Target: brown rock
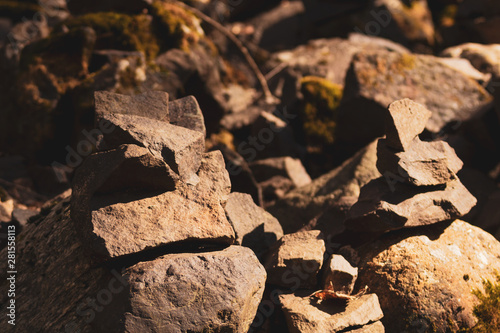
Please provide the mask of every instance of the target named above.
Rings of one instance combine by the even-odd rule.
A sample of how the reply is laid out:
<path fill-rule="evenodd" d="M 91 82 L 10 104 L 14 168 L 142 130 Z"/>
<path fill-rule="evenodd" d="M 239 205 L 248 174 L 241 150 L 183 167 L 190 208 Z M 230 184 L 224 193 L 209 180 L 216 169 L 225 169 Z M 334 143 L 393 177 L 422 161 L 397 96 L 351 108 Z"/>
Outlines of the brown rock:
<path fill-rule="evenodd" d="M 316 229 L 311 231 L 299 232 L 283 236 L 278 242 L 273 245 L 268 254 L 264 265 L 268 274 L 268 283 L 293 289 L 302 288 L 300 289 L 316 288 L 317 284 L 317 275 L 323 264 L 325 249 L 325 244 L 322 233 Z"/>
<path fill-rule="evenodd" d="M 387 105 L 403 98 L 410 98 L 426 107 L 432 111 L 432 115 L 425 128 L 432 133 L 439 133 L 450 121 L 465 121 L 479 112 L 481 108 L 491 102 L 491 96 L 477 82 L 446 66 L 431 56 L 394 53 L 396 52 L 376 51 L 359 52 L 353 58 L 351 66 L 346 78 L 343 100 L 339 110 L 339 116 L 337 130 L 337 135 L 340 140 L 359 145 L 366 144 L 384 133 L 383 121 Z"/>
<path fill-rule="evenodd" d="M 224 206 L 227 201 L 231 191 L 231 184 L 228 172 L 225 167 L 224 159 L 220 151 L 212 151 L 203 155 L 200 168 L 198 172 L 199 181 L 196 185 L 196 189 L 200 196 L 205 197 L 215 197 Z"/>
<path fill-rule="evenodd" d="M 308 292 L 301 292 L 294 294 L 286 294 L 280 295 L 280 299 L 290 332 L 292 333 L 333 332 L 351 332 L 349 328 L 354 329 L 367 324 L 380 320 L 384 315 L 382 311 L 376 294 L 370 294 L 361 296 L 360 298 L 349 301 L 346 306 L 345 302 L 324 302 L 320 304 L 315 304 L 310 296 L 306 296 Z"/>
<path fill-rule="evenodd" d="M 196 240 L 202 243 L 206 242 L 224 244 L 232 244 L 234 240 L 234 231 L 231 225 L 227 220 L 219 199 L 215 196 L 204 197 L 188 186 L 184 185 L 175 191 L 162 193 L 126 192 L 94 195 L 89 201 L 80 203 L 82 207 L 78 209 L 78 216 L 73 217 L 82 231 L 82 235 L 94 252 L 105 260 L 139 252 L 148 249 L 179 242 Z M 79 201 L 73 201 L 77 206 Z"/>
<path fill-rule="evenodd" d="M 101 119 L 104 114 L 115 113 L 140 116 L 155 120 L 166 122 L 170 122 L 169 109 L 169 97 L 168 93 L 159 91 L 150 91 L 134 96 L 123 95 L 105 91 L 98 91 L 94 93 L 95 100 L 96 118 Z"/>
<path fill-rule="evenodd" d="M 475 43 L 468 43 L 448 48 L 443 51 L 440 56 L 458 58 L 463 58 L 469 60 L 472 65 L 481 72 L 491 74 L 495 77 L 500 77 L 500 45 L 496 44 L 491 45 L 487 45 Z"/>
<path fill-rule="evenodd" d="M 235 231 L 236 239 L 236 243 L 251 248 L 260 257 L 279 239 L 283 236 L 283 230 L 278 220 L 262 208 L 256 205 L 249 194 L 239 193 L 231 193 L 225 207 L 226 216 L 233 227 Z"/>
<path fill-rule="evenodd" d="M 361 261 L 358 280 L 359 285 L 366 285 L 379 296 L 381 306 L 385 316 L 382 321 L 388 332 L 411 332 L 432 330 L 438 332 L 456 331 L 472 327 L 477 321 L 473 315 L 473 308 L 479 301 L 472 293 L 472 289 L 482 289 L 482 279 L 495 280 L 494 272 L 500 270 L 500 243 L 489 234 L 478 228 L 458 220 L 450 224 L 440 224 L 418 229 L 409 229 L 387 234 L 378 240 L 360 249 Z"/>
<path fill-rule="evenodd" d="M 192 130 L 197 131 L 202 133 L 204 138 L 206 136 L 206 132 L 203 114 L 201 110 L 195 97 L 193 96 L 190 96 L 172 101 L 168 104 L 170 121 L 171 124 L 187 128 Z"/>
<path fill-rule="evenodd" d="M 333 254 L 327 261 L 325 270 L 323 274 L 323 289 L 328 289 L 331 285 L 334 291 L 341 293 L 345 295 L 349 295 L 352 293 L 358 274 L 358 268 L 352 266 L 343 256 Z"/>
<path fill-rule="evenodd" d="M 82 204 L 96 193 L 109 193 L 122 191 L 128 189 L 158 191 L 171 191 L 175 189 L 178 177 L 163 160 L 153 156 L 148 149 L 134 145 L 124 144 L 115 149 L 96 153 L 89 156 L 76 171 L 73 181 L 73 194 L 75 209 Z"/>
<path fill-rule="evenodd" d="M 105 150 L 115 148 L 122 144 L 135 144 L 147 148 L 155 157 L 163 159 L 184 181 L 196 183 L 195 175 L 200 166 L 202 155 L 204 152 L 204 137 L 202 133 L 194 131 L 167 123 L 139 116 L 113 113 L 105 113 L 97 117 L 98 121 L 103 120 L 115 127 L 110 133 L 104 133 L 102 141 L 98 145 L 100 150 Z"/>
<path fill-rule="evenodd" d="M 347 215 L 345 223 L 346 228 L 360 232 L 381 232 L 389 230 L 426 225 L 458 218 L 468 213 L 477 201 L 473 195 L 458 180 L 452 181 L 441 187 L 432 187 L 424 189 L 398 182 L 392 183 L 392 179 L 387 179 L 382 177 L 374 180 L 363 187 L 357 203 L 353 205 Z"/>
<path fill-rule="evenodd" d="M 381 176 L 376 167 L 377 154 L 377 143 L 373 142 L 337 168 L 324 175 L 319 177 L 307 185 L 291 191 L 284 197 L 268 208 L 269 212 L 279 219 L 285 233 L 295 232 L 307 225 L 314 224 L 326 234 L 335 233 L 343 228 L 342 222 L 348 209 L 356 202 L 360 192 L 360 188 L 371 180 Z M 335 214 L 335 220 L 331 216 Z M 327 214 L 328 210 L 332 214 Z"/>
<path fill-rule="evenodd" d="M 125 271 L 125 276 L 130 285 L 130 298 L 131 310 L 124 314 L 125 332 L 146 332 L 150 331 L 177 332 L 206 332 L 210 331 L 247 332 L 256 314 L 265 286 L 266 272 L 251 250 L 243 247 L 232 246 L 222 251 L 193 254 L 172 254 L 161 257 L 153 261 L 136 264 Z"/>
<path fill-rule="evenodd" d="M 423 106 L 407 98 L 391 103 L 388 108 L 388 119 L 386 122 L 386 143 L 388 147 L 401 151 L 407 151 L 411 146 L 415 138 L 424 130 L 427 123 L 432 114 L 431 112 Z"/>
<path fill-rule="evenodd" d="M 378 140 L 377 152 L 378 156 L 377 167 L 380 173 L 385 176 L 395 178 L 402 178 L 404 181 L 417 186 L 424 186 L 441 185 L 453 180 L 458 179 L 456 173 L 462 169 L 463 163 L 457 156 L 454 150 L 445 141 L 423 142 L 416 138 L 412 142 L 407 150 L 402 153 L 388 147 L 388 141 L 383 139 Z"/>
<path fill-rule="evenodd" d="M 360 328 L 348 331 L 350 333 L 385 333 L 385 329 L 384 326 L 381 321 L 378 321 L 371 324 L 368 324 Z"/>

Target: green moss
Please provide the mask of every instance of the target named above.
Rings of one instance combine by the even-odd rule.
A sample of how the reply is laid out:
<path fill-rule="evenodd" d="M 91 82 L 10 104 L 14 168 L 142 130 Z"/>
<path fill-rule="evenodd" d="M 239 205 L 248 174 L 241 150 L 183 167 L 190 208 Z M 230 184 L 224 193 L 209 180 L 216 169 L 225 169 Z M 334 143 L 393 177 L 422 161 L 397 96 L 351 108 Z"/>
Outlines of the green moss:
<path fill-rule="evenodd" d="M 343 87 L 333 83 L 325 79 L 317 77 L 310 76 L 301 79 L 301 91 L 304 97 L 304 101 L 303 106 L 300 111 L 303 122 L 303 127 L 306 137 L 310 144 L 317 144 L 321 145 L 333 143 L 335 138 L 335 131 L 337 116 L 337 109 L 343 94 Z"/>
<path fill-rule="evenodd" d="M 473 333 L 489 333 L 500 332 L 500 274 L 496 273 L 496 284 L 488 280 L 484 280 L 483 283 L 484 293 L 480 290 L 477 289 L 472 292 L 479 300 L 479 304 L 474 307 L 473 313 L 478 319 L 478 323 L 468 332 Z"/>
<path fill-rule="evenodd" d="M 179 48 L 185 51 L 189 51 L 191 45 L 197 43 L 204 33 L 201 28 L 199 19 L 194 14 L 183 9 L 173 4 L 156 1 L 151 6 L 151 13 L 154 18 L 154 24 L 157 35 L 162 36 L 163 48 L 167 49 L 172 48 Z"/>
<path fill-rule="evenodd" d="M 32 19 L 36 13 L 40 12 L 43 9 L 35 3 L 16 1 L 8 1 L 0 0 L 0 17 L 7 17 L 11 19 L 15 22 L 19 22 L 24 18 L 28 19 Z"/>
<path fill-rule="evenodd" d="M 92 13 L 70 19 L 64 23 L 68 28 L 73 29 L 86 26 L 91 27 L 97 34 L 96 49 L 113 49 L 125 51 L 141 51 L 150 59 L 154 58 L 159 52 L 158 41 L 152 30 L 150 17 L 146 15 L 138 15 L 134 16 L 111 12 L 103 12 L 99 13 Z"/>

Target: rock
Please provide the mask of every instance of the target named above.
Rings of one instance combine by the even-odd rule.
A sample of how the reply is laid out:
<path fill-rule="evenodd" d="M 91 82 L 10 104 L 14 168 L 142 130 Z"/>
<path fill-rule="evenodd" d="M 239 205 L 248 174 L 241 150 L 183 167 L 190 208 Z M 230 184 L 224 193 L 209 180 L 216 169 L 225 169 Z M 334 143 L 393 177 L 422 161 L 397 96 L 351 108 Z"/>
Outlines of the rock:
<path fill-rule="evenodd" d="M 252 249 L 260 257 L 267 252 L 270 246 L 283 236 L 283 230 L 278 220 L 262 208 L 256 205 L 249 194 L 237 193 L 231 193 L 225 207 L 226 216 L 228 220 L 234 228 L 236 237 L 236 243 Z"/>
<path fill-rule="evenodd" d="M 368 324 L 364 326 L 361 328 L 348 331 L 350 333 L 385 333 L 385 329 L 383 324 L 379 321 L 378 321 L 371 324 Z"/>
<path fill-rule="evenodd" d="M 213 151 L 203 155 L 200 168 L 198 172 L 199 181 L 196 185 L 196 189 L 200 196 L 208 198 L 209 197 L 215 197 L 223 206 L 226 203 L 231 192 L 231 182 L 227 171 L 222 153 L 219 151 Z"/>
<path fill-rule="evenodd" d="M 345 295 L 349 295 L 352 293 L 358 274 L 358 268 L 352 266 L 343 256 L 333 254 L 328 260 L 325 266 L 325 270 L 323 274 L 323 289 L 327 289 L 328 287 L 332 286 L 334 291 L 341 293 Z"/>
<path fill-rule="evenodd" d="M 301 187 L 311 183 L 311 179 L 304 167 L 299 159 L 295 159 L 287 156 L 285 157 L 279 157 L 260 160 L 250 163 L 249 165 L 257 181 L 262 182 L 276 176 L 281 176 L 291 180 L 294 187 Z"/>
<path fill-rule="evenodd" d="M 392 179 L 400 179 L 417 186 L 426 186 L 441 185 L 458 178 L 456 174 L 461 170 L 463 163 L 457 156 L 454 150 L 445 141 L 427 142 L 423 142 L 416 138 L 407 151 L 399 152 L 388 147 L 387 140 L 381 139 L 378 143 L 377 152 L 379 157 L 377 161 L 377 167 L 380 173 Z"/>
<path fill-rule="evenodd" d="M 491 102 L 491 96 L 477 82 L 442 64 L 435 57 L 422 55 L 404 54 L 379 50 L 375 51 L 359 52 L 353 58 L 351 67 L 346 78 L 343 100 L 339 108 L 339 116 L 337 130 L 338 139 L 347 143 L 360 146 L 383 134 L 383 121 L 386 107 L 394 101 L 404 98 L 410 98 L 432 111 L 432 115 L 425 128 L 432 133 L 439 133 L 450 121 L 464 121 L 472 117 L 479 112 L 481 108 Z M 433 73 L 432 79 L 427 73 Z"/>
<path fill-rule="evenodd" d="M 12 218 L 12 214 L 14 209 L 14 201 L 1 187 L 0 189 L 0 222 L 10 222 Z"/>
<path fill-rule="evenodd" d="M 169 105 L 169 100 L 168 93 L 157 91 L 149 91 L 135 96 L 131 96 L 102 91 L 97 91 L 95 94 L 95 109 L 97 119 L 101 119 L 105 114 L 112 113 L 117 113 L 127 115 L 132 115 L 144 117 L 154 120 L 159 120 L 165 122 L 170 122 Z"/>
<path fill-rule="evenodd" d="M 479 301 L 470 290 L 481 289 L 483 279 L 495 280 L 494 272 L 500 270 L 500 243 L 489 234 L 478 228 L 457 220 L 450 224 L 433 225 L 418 229 L 409 229 L 387 234 L 378 240 L 359 249 L 361 258 L 358 281 L 359 285 L 368 285 L 369 289 L 379 296 L 381 306 L 385 316 L 382 321 L 388 332 L 421 331 L 433 330 L 438 332 L 455 331 L 472 327 L 477 321 L 473 315 L 473 308 Z"/>
<path fill-rule="evenodd" d="M 187 128 L 192 130 L 197 131 L 202 133 L 205 138 L 206 132 L 203 114 L 201 110 L 195 97 L 193 96 L 189 96 L 170 102 L 168 106 L 169 110 L 170 122 L 171 124 Z"/>
<path fill-rule="evenodd" d="M 209 328 L 221 331 L 225 329 L 234 332 L 246 332 L 256 313 L 264 288 L 266 273 L 251 250 L 241 247 L 231 247 L 221 250 L 197 245 L 193 247 L 186 246 L 179 249 L 190 253 L 168 254 L 166 250 L 156 251 L 154 255 L 143 253 L 128 261 L 109 266 L 99 265 L 87 251 L 84 242 L 70 217 L 70 205 L 67 193 L 57 204 L 51 203 L 45 215 L 28 224 L 16 241 L 16 268 L 25 272 L 16 276 L 16 288 L 36 297 L 17 297 L 16 302 L 16 314 L 25 320 L 16 321 L 15 330 L 28 331 L 35 327 L 47 332 L 129 332 L 146 331 L 134 327 L 145 328 L 152 331 L 163 331 L 162 323 L 172 325 L 168 332 L 181 331 L 183 327 L 199 332 Z M 0 284 L 1 323 L 7 325 L 8 284 Z M 1 261 L 1 278 L 5 280 L 8 276 L 7 261 Z M 38 307 L 47 308 L 43 313 L 37 311 Z M 8 252 L 4 249 L 0 253 L 6 257 Z M 128 331 L 125 325 L 132 328 Z"/>
<path fill-rule="evenodd" d="M 162 331 L 169 332 L 177 332 L 186 331 L 195 332 L 216 331 L 247 332 L 254 318 L 265 287 L 266 273 L 251 250 L 237 246 L 232 246 L 222 251 L 194 254 L 172 254 L 161 257 L 153 261 L 136 264 L 125 271 L 125 276 L 130 285 L 130 298 L 131 310 L 124 314 L 125 331 L 130 332 Z"/>
<path fill-rule="evenodd" d="M 380 320 L 384 315 L 382 311 L 376 294 L 372 294 L 364 295 L 357 299 L 351 300 L 347 304 L 340 302 L 325 302 L 318 305 L 313 303 L 306 292 L 299 292 L 295 294 L 286 294 L 280 295 L 280 299 L 290 332 L 292 333 L 323 332 L 355 332 L 360 327 Z M 384 332 L 379 330 L 374 332 Z"/>
<path fill-rule="evenodd" d="M 219 199 L 215 196 L 204 197 L 188 186 L 184 185 L 175 191 L 162 193 L 124 192 L 108 194 L 94 195 L 85 206 L 80 209 L 79 215 L 74 217 L 75 221 L 81 224 L 82 236 L 86 238 L 89 245 L 95 253 L 105 260 L 135 253 L 148 249 L 188 241 L 193 241 L 223 244 L 232 244 L 234 240 L 234 232 L 232 226 L 227 220 Z"/>
<path fill-rule="evenodd" d="M 478 70 L 482 72 L 491 74 L 495 77 L 500 77 L 500 45 L 497 44 L 487 45 L 475 43 L 467 43 L 461 45 L 450 47 L 441 52 L 441 56 L 456 58 L 463 58 L 469 60 L 472 65 Z"/>
<path fill-rule="evenodd" d="M 429 119 L 433 113 L 423 106 L 408 99 L 403 99 L 398 101 L 391 103 L 388 109 L 389 118 L 386 122 L 386 145 L 391 148 L 401 151 L 405 151 L 409 149 L 415 138 L 424 130 Z"/>
<path fill-rule="evenodd" d="M 191 182 L 196 182 L 195 175 L 200 166 L 202 155 L 204 151 L 204 138 L 202 133 L 194 131 L 181 127 L 139 116 L 114 113 L 108 113 L 100 115 L 98 113 L 96 119 L 99 122 L 103 121 L 109 124 L 113 129 L 110 133 L 103 133 L 103 138 L 98 144 L 98 150 L 105 150 L 115 148 L 123 144 L 135 144 L 147 148 L 156 158 L 163 159 L 183 180 Z"/>
<path fill-rule="evenodd" d="M 480 71 L 473 67 L 469 60 L 461 58 L 437 58 L 441 63 L 455 70 L 460 72 L 464 75 L 468 77 L 477 81 L 478 83 L 483 84 L 490 81 L 492 75 L 490 74 L 481 73 Z"/>
<path fill-rule="evenodd" d="M 312 230 L 310 231 L 300 232 L 283 236 L 279 241 L 275 243 L 269 251 L 264 265 L 268 275 L 268 283 L 288 288 L 295 290 L 299 288 L 304 289 L 309 289 L 316 288 L 318 282 L 317 275 L 323 264 L 325 249 L 325 244 L 323 236 L 319 230 Z"/>
<path fill-rule="evenodd" d="M 115 149 L 96 153 L 89 156 L 76 171 L 73 181 L 73 196 L 75 209 L 79 206 L 83 207 L 94 194 L 99 193 L 110 193 L 123 191 L 129 189 L 133 189 L 141 191 L 171 191 L 175 189 L 178 178 L 177 176 L 164 161 L 153 156 L 148 149 L 134 145 L 124 144 Z"/>
<path fill-rule="evenodd" d="M 373 142 L 337 168 L 316 179 L 309 184 L 291 191 L 284 197 L 268 208 L 269 212 L 279 220 L 285 233 L 295 232 L 307 225 L 315 224 L 328 235 L 333 230 L 340 231 L 343 227 L 341 222 L 350 206 L 356 202 L 360 192 L 360 188 L 371 180 L 381 176 L 376 167 L 377 143 Z M 331 219 L 331 215 L 327 218 L 321 219 L 328 211 L 335 213 L 336 219 Z"/>
<path fill-rule="evenodd" d="M 382 177 L 374 180 L 363 187 L 358 201 L 352 206 L 347 215 L 345 222 L 345 228 L 360 232 L 383 232 L 389 230 L 426 225 L 458 218 L 468 213 L 475 205 L 477 201 L 473 195 L 461 184 L 459 180 L 451 181 L 441 187 L 431 187 L 427 189 L 417 187 Z"/>

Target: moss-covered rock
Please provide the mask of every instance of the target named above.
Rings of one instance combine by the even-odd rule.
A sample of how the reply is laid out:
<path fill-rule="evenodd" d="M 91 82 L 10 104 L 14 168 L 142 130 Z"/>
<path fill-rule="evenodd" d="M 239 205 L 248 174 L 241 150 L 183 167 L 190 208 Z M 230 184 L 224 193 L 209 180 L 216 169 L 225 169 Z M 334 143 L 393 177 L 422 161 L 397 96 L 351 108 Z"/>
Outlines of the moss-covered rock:
<path fill-rule="evenodd" d="M 154 24 L 157 35 L 162 37 L 163 47 L 170 48 L 179 48 L 185 51 L 189 51 L 190 45 L 195 44 L 204 36 L 204 32 L 200 24 L 200 19 L 192 13 L 174 4 L 160 1 L 155 1 L 152 5 L 151 13 L 154 18 Z"/>
<path fill-rule="evenodd" d="M 300 111 L 303 122 L 303 127 L 308 143 L 314 145 L 319 145 L 332 144 L 335 139 L 335 131 L 337 115 L 336 111 L 342 97 L 343 91 L 343 87 L 320 77 L 309 76 L 301 79 L 301 91 L 304 97 L 304 102 Z"/>
<path fill-rule="evenodd" d="M 471 330 L 466 332 L 473 333 L 481 333 L 500 332 L 500 275 L 497 271 L 496 276 L 496 283 L 489 280 L 484 280 L 483 282 L 484 294 L 480 289 L 476 289 L 472 292 L 479 300 L 479 304 L 474 307 L 473 313 L 478 318 L 478 322 Z"/>
<path fill-rule="evenodd" d="M 130 15 L 111 12 L 103 12 L 101 13 L 91 13 L 70 19 L 64 23 L 70 30 L 87 26 L 92 28 L 96 33 L 97 38 L 95 46 L 96 49 L 112 49 L 126 51 L 142 51 L 149 59 L 153 59 L 159 52 L 159 41 L 153 32 L 151 26 L 151 17 L 147 15 Z"/>

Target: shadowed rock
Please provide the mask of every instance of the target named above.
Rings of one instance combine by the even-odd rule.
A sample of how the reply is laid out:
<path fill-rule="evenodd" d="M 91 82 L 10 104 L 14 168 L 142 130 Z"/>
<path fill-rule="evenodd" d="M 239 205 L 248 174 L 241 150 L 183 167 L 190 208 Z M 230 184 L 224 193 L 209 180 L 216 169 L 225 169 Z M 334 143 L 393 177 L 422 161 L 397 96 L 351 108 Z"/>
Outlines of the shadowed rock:
<path fill-rule="evenodd" d="M 350 263 L 341 255 L 332 255 L 328 260 L 325 266 L 325 270 L 323 276 L 323 288 L 327 289 L 331 286 L 334 291 L 347 295 L 349 295 L 352 293 L 358 274 L 358 270 L 356 267 L 352 267 Z"/>
<path fill-rule="evenodd" d="M 168 104 L 170 121 L 171 124 L 187 128 L 192 130 L 197 131 L 202 133 L 204 138 L 206 136 L 206 132 L 203 113 L 202 112 L 195 97 L 193 96 L 190 96 L 172 101 Z"/>

